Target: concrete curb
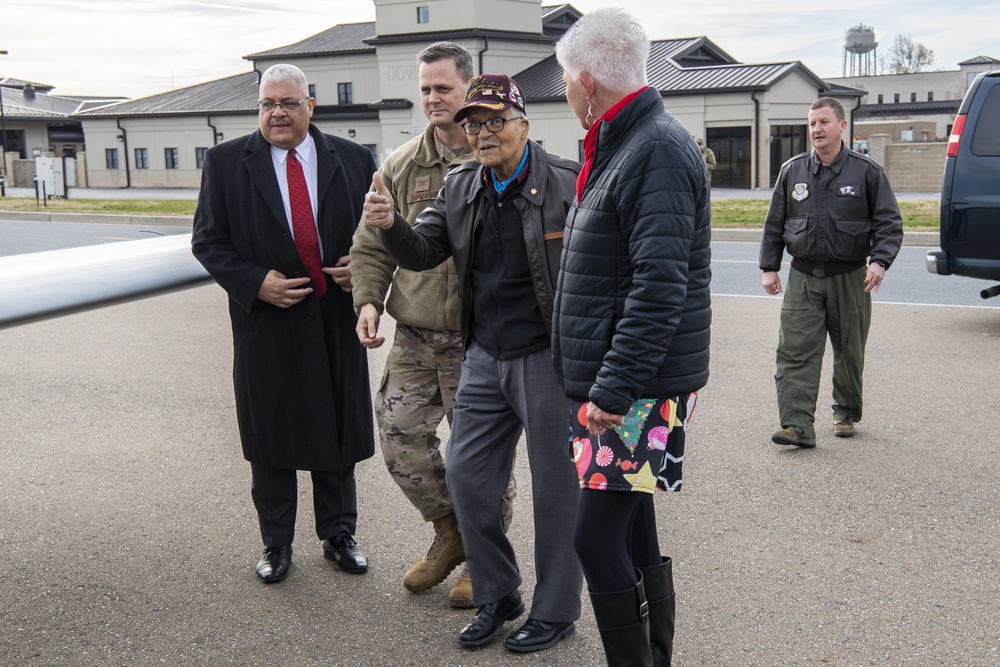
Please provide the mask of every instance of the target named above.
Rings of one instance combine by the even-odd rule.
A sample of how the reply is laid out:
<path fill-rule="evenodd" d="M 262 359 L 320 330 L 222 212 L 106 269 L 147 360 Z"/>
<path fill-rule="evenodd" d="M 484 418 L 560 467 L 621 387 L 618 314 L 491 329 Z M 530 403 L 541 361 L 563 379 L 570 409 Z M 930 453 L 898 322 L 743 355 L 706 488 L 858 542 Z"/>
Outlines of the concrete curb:
<path fill-rule="evenodd" d="M 0 218 L 13 220 L 63 222 L 100 223 L 152 226 L 175 226 L 192 227 L 194 216 L 137 215 L 117 214 L 71 213 L 21 211 L 0 211 Z M 724 229 L 713 229 L 713 240 L 720 241 L 749 242 L 759 243 L 761 236 L 761 229 Z M 919 247 L 939 247 L 939 232 L 909 232 L 904 235 L 903 245 Z"/>
<path fill-rule="evenodd" d="M 113 224 L 136 225 L 182 226 L 191 227 L 193 222 L 193 216 L 147 215 L 113 214 L 49 212 L 41 211 L 6 211 L 0 210 L 0 218 L 10 220 L 62 222 L 99 223 Z"/>

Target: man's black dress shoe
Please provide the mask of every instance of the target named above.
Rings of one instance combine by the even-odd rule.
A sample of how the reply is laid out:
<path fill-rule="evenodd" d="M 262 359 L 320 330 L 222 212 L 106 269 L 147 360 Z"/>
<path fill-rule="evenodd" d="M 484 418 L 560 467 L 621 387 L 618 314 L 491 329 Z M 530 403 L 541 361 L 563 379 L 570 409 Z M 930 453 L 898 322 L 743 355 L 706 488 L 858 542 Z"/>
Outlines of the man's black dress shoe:
<path fill-rule="evenodd" d="M 260 580 L 265 583 L 272 583 L 280 581 L 286 578 L 291 564 L 292 548 L 291 544 L 277 547 L 266 547 L 261 558 L 256 567 L 256 573 Z"/>
<path fill-rule="evenodd" d="M 481 646 L 490 642 L 498 636 L 502 629 L 504 622 L 519 617 L 525 610 L 519 590 L 515 591 L 496 602 L 481 606 L 477 612 L 473 621 L 462 630 L 459 635 L 460 644 L 467 647 L 474 647 Z"/>
<path fill-rule="evenodd" d="M 572 635 L 575 630 L 575 622 L 547 622 L 529 618 L 521 627 L 506 638 L 503 645 L 508 649 L 517 652 L 528 652 L 544 650 L 554 646 L 560 639 Z"/>
<path fill-rule="evenodd" d="M 353 537 L 346 533 L 341 533 L 334 538 L 323 540 L 323 546 L 324 554 L 327 559 L 333 561 L 341 570 L 351 573 L 365 573 L 368 569 L 368 563 L 366 555 L 361 551 Z"/>

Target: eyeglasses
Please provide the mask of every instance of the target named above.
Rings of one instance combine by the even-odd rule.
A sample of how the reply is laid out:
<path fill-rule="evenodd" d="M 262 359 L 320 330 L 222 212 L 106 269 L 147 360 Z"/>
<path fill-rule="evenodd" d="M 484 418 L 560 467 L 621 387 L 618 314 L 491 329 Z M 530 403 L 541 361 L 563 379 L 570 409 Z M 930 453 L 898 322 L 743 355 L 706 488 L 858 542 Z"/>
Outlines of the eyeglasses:
<path fill-rule="evenodd" d="M 260 110 L 266 113 L 272 112 L 277 106 L 282 107 L 285 111 L 290 112 L 294 111 L 300 107 L 302 103 L 306 102 L 309 98 L 305 97 L 296 101 L 284 101 L 276 103 L 277 102 L 268 101 L 258 102 L 258 106 Z"/>
<path fill-rule="evenodd" d="M 476 121 L 468 121 L 461 126 L 468 135 L 479 135 L 484 126 L 493 134 L 499 133 L 504 128 L 506 121 L 523 120 L 522 117 L 505 118 L 501 117 L 495 117 L 488 120 L 484 123 Z"/>

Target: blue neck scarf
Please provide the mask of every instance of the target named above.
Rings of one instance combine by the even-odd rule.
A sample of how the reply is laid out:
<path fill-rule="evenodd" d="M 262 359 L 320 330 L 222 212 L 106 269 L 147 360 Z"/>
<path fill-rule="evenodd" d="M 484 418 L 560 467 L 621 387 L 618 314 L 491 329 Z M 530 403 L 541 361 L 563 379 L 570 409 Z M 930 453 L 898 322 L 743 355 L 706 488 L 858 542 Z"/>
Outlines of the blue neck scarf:
<path fill-rule="evenodd" d="M 508 179 L 501 181 L 497 180 L 496 174 L 492 168 L 490 169 L 490 173 L 494 187 L 498 195 L 502 195 L 508 185 L 518 178 L 518 177 L 522 172 L 527 162 L 529 151 L 529 147 L 526 143 L 523 157 L 513 175 Z"/>

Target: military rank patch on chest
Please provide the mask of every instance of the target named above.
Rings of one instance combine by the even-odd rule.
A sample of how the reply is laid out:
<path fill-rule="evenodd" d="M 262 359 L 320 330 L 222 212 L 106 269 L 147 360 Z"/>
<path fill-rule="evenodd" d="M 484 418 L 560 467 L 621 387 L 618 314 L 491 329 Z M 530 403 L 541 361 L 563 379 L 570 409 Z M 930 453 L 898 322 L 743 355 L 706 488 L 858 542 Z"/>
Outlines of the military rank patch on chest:
<path fill-rule="evenodd" d="M 430 187 L 430 176 L 418 176 L 415 181 L 415 191 L 419 192 L 428 190 Z"/>
<path fill-rule="evenodd" d="M 855 185 L 849 184 L 843 184 L 838 186 L 838 195 L 845 197 L 854 197 L 858 196 L 858 189 Z"/>
<path fill-rule="evenodd" d="M 792 197 L 797 201 L 804 201 L 809 195 L 808 184 L 803 182 L 793 184 Z"/>

